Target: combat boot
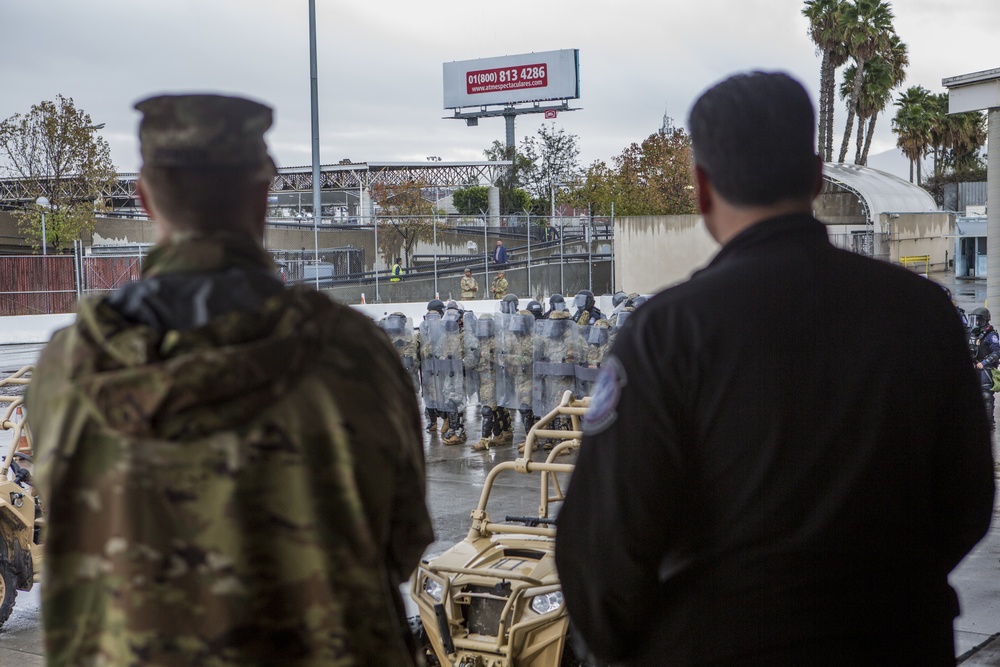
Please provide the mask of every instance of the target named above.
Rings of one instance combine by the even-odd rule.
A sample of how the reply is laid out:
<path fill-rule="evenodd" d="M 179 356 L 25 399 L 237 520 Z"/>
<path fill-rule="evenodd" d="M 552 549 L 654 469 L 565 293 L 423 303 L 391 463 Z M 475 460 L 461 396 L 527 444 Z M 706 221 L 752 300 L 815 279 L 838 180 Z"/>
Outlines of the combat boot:
<path fill-rule="evenodd" d="M 484 451 L 489 449 L 491 444 L 489 438 L 482 438 L 477 442 L 471 446 L 472 451 Z"/>
<path fill-rule="evenodd" d="M 493 436 L 491 440 L 492 445 L 499 446 L 512 444 L 514 435 L 512 430 L 506 430 L 497 435 Z"/>

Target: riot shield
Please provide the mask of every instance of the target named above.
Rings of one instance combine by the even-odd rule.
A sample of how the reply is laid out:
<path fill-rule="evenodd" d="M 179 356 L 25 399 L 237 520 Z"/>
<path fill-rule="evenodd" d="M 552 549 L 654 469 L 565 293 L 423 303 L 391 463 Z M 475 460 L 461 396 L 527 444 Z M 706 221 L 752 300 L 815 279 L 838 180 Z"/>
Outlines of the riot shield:
<path fill-rule="evenodd" d="M 498 330 L 497 355 L 497 400 L 499 406 L 517 410 L 526 410 L 532 407 L 533 326 L 535 321 L 532 314 L 495 315 Z"/>
<path fill-rule="evenodd" d="M 412 320 L 401 313 L 396 312 L 389 315 L 379 322 L 379 326 L 385 331 L 400 357 L 401 363 L 413 382 L 414 388 L 417 393 L 421 391 L 419 362 L 418 357 L 418 344 L 413 329 Z"/>
<path fill-rule="evenodd" d="M 575 391 L 575 367 L 579 359 L 578 346 L 578 326 L 573 320 L 560 318 L 536 321 L 534 329 L 533 381 L 532 392 L 532 409 L 536 415 L 543 416 L 557 406 L 566 390 Z"/>
<path fill-rule="evenodd" d="M 496 324 L 492 315 L 487 313 L 477 317 L 469 311 L 464 318 L 463 332 L 465 347 L 464 365 L 466 370 L 466 396 L 470 403 L 476 403 L 493 407 L 497 406 L 496 373 Z"/>
<path fill-rule="evenodd" d="M 594 383 L 596 382 L 598 370 L 606 355 L 610 346 L 610 324 L 605 320 L 600 320 L 593 325 L 578 326 L 577 348 L 579 352 L 579 362 L 575 367 L 575 395 L 580 397 L 592 395 Z"/>
<path fill-rule="evenodd" d="M 421 343 L 424 402 L 426 407 L 446 412 L 450 412 L 461 409 L 464 405 L 464 376 L 462 362 L 462 341 L 460 328 L 454 319 L 428 319 L 421 326 Z"/>
<path fill-rule="evenodd" d="M 441 398 L 443 405 L 440 409 L 448 412 L 463 411 L 465 406 L 465 383 L 463 361 L 463 351 L 464 345 L 458 312 L 450 309 L 442 319 L 444 335 L 439 338 L 442 347 L 434 354 L 438 360 L 439 376 L 441 380 L 442 394 Z"/>

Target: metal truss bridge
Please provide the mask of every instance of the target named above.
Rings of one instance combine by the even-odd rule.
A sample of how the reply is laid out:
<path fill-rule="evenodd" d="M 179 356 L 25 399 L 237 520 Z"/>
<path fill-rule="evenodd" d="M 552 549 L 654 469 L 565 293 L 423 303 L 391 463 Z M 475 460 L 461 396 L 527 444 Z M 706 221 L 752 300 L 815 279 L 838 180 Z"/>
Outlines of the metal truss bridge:
<path fill-rule="evenodd" d="M 365 191 L 375 184 L 398 185 L 410 182 L 420 182 L 427 187 L 453 186 L 488 183 L 494 186 L 510 167 L 511 161 L 484 161 L 480 162 L 373 162 L 327 165 L 320 166 L 321 191 L 330 192 Z M 117 181 L 100 195 L 114 211 L 141 211 L 136 191 L 137 173 L 119 174 Z M 280 168 L 270 187 L 272 193 L 300 193 L 311 192 L 313 186 L 312 167 L 306 166 Z M 36 196 L 31 187 L 32 179 L 0 179 L 0 209 L 17 209 L 33 202 Z M 92 200 L 91 193 L 86 192 L 78 180 L 67 178 L 60 184 L 67 199 Z"/>

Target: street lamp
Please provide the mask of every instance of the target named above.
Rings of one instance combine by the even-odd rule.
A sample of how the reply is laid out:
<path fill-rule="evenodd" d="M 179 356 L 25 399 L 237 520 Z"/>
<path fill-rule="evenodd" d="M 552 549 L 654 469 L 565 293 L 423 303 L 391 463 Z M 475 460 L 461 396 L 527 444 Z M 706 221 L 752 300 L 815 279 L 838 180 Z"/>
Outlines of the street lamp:
<path fill-rule="evenodd" d="M 45 197 L 43 196 L 36 199 L 35 203 L 41 210 L 42 242 L 42 252 L 43 256 L 47 256 L 46 218 L 45 210 L 50 208 L 50 201 Z"/>

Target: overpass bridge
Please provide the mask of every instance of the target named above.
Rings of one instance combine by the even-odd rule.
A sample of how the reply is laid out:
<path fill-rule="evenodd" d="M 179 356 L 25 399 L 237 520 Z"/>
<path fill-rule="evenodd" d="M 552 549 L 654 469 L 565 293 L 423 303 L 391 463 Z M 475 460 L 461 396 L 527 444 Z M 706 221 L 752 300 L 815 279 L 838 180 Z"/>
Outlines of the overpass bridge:
<path fill-rule="evenodd" d="M 487 183 L 491 186 L 495 185 L 511 166 L 511 161 L 443 162 L 370 162 L 322 165 L 319 172 L 322 206 L 350 206 L 353 199 L 355 208 L 374 184 L 398 185 L 409 182 L 422 182 L 427 188 L 458 186 Z M 299 208 L 311 209 L 311 198 L 303 202 L 300 194 L 313 192 L 312 170 L 310 166 L 280 168 L 271 185 L 272 205 L 291 206 L 297 203 Z M 137 173 L 123 173 L 100 195 L 112 213 L 144 215 L 136 191 Z M 36 179 L 0 178 L 0 210 L 15 210 L 32 203 L 37 196 Z M 86 191 L 79 179 L 65 178 L 58 184 L 67 200 L 94 200 L 93 193 Z"/>

